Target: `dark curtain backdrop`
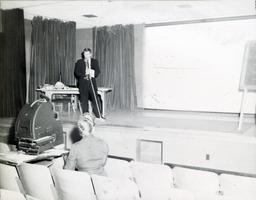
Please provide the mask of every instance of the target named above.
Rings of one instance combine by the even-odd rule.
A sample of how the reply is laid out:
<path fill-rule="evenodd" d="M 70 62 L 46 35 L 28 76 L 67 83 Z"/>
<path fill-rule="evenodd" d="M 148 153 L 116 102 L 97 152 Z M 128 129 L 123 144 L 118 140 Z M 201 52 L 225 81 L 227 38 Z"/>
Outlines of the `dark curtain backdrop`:
<path fill-rule="evenodd" d="M 59 79 L 61 73 L 61 81 L 66 85 L 75 85 L 75 79 L 73 74 L 74 70 L 74 65 L 76 57 L 76 26 L 75 22 L 64 22 L 59 20 L 53 19 L 44 19 L 41 17 L 35 17 L 32 21 L 32 27 L 31 50 L 31 58 L 29 88 L 29 102 L 32 102 L 40 97 L 36 90 L 39 86 L 43 86 L 45 84 L 49 84 L 54 85 Z"/>
<path fill-rule="evenodd" d="M 11 10 L 2 10 L 2 33 L 0 33 L 0 65 L 1 73 L 0 96 L 0 117 L 16 117 L 21 109 L 24 105 L 26 100 L 26 77 L 25 54 L 25 42 L 24 19 L 24 15 L 23 10 L 17 9 Z"/>
<path fill-rule="evenodd" d="M 94 28 L 93 31 L 94 57 L 99 61 L 101 72 L 100 76 L 97 79 L 98 86 L 107 87 L 113 88 L 113 90 L 107 97 L 107 107 L 113 110 L 131 110 L 137 108 L 136 98 L 136 94 L 134 66 L 134 25 L 128 25 L 124 26 L 120 25 L 109 27 L 104 27 Z"/>

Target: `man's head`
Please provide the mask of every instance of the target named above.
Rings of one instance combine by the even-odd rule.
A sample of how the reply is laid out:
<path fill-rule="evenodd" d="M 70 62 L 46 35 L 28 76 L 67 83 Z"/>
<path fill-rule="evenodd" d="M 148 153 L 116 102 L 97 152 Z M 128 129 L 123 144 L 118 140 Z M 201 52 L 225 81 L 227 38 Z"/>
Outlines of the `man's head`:
<path fill-rule="evenodd" d="M 87 136 L 92 135 L 92 131 L 94 124 L 94 122 L 92 116 L 88 113 L 84 113 L 78 121 L 78 128 L 80 132 L 80 134 L 83 138 L 83 136 Z"/>
<path fill-rule="evenodd" d="M 82 53 L 82 57 L 86 59 L 86 60 L 90 59 L 92 55 L 91 50 L 90 48 L 85 48 Z"/>

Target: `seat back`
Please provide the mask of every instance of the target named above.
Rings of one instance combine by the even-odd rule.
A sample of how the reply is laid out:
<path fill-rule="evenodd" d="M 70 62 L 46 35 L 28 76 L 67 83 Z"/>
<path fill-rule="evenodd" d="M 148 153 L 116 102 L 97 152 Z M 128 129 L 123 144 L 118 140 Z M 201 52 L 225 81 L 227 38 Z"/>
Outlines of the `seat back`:
<path fill-rule="evenodd" d="M 171 168 L 165 165 L 147 163 L 137 162 L 132 161 L 130 164 L 131 164 L 131 168 L 134 179 L 138 186 L 140 192 L 143 199 L 169 199 L 170 195 L 170 189 L 174 187 L 173 183 L 173 179 L 172 170 Z"/>
<path fill-rule="evenodd" d="M 174 183 L 177 188 L 189 190 L 194 194 L 195 200 L 205 200 L 217 195 L 219 192 L 219 179 L 218 175 L 212 172 L 203 171 L 179 167 L 174 167 L 173 172 L 174 179 Z"/>
<path fill-rule="evenodd" d="M 22 193 L 9 190 L 1 189 L 0 190 L 0 199 L 3 200 L 26 200 L 25 196 Z"/>
<path fill-rule="evenodd" d="M 0 153 L 3 153 L 11 151 L 10 150 L 9 146 L 5 143 L 0 142 Z"/>
<path fill-rule="evenodd" d="M 140 199 L 137 185 L 132 181 L 123 179 L 118 179 L 96 175 L 91 175 L 96 194 L 98 200 L 138 200 Z"/>
<path fill-rule="evenodd" d="M 105 174 L 106 172 L 107 177 L 120 179 L 133 180 L 133 176 L 131 171 L 129 162 L 124 160 L 116 159 L 112 158 L 108 158 L 106 164 L 104 168 Z"/>
<path fill-rule="evenodd" d="M 85 172 L 74 171 L 70 170 L 66 170 L 57 168 L 52 168 L 52 173 L 54 180 L 57 193 L 60 200 L 90 200 L 94 200 L 95 196 L 90 176 Z"/>
<path fill-rule="evenodd" d="M 193 194 L 189 191 L 184 189 L 172 188 L 170 190 L 170 199 L 173 200 L 194 200 L 194 198 Z M 209 200 L 211 199 L 206 199 Z"/>
<path fill-rule="evenodd" d="M 20 187 L 21 185 L 19 184 L 20 182 L 19 176 L 17 172 L 16 167 L 9 165 L 1 164 L 0 162 L 0 188 L 3 189 L 19 192 L 23 192 L 21 188 Z"/>
<path fill-rule="evenodd" d="M 65 164 L 64 159 L 63 157 L 57 157 L 59 158 L 54 158 L 52 161 L 52 165 L 49 166 L 50 171 L 52 172 L 53 168 L 63 169 Z"/>
<path fill-rule="evenodd" d="M 214 196 L 210 198 L 206 199 L 209 200 L 245 200 L 244 198 L 234 197 L 225 196 L 219 195 L 215 195 L 217 196 Z M 245 199 L 247 200 L 249 199 Z"/>
<path fill-rule="evenodd" d="M 28 195 L 32 196 L 41 200 L 52 200 L 56 199 L 56 197 L 54 191 L 54 187 L 50 172 L 48 168 L 48 167 L 41 165 L 22 163 L 18 168 L 21 177 L 21 181 L 24 187 L 25 191 Z"/>
<path fill-rule="evenodd" d="M 220 177 L 220 186 L 222 193 L 223 191 L 224 196 L 237 197 L 243 198 L 247 200 L 250 199 L 256 199 L 256 178 L 250 177 L 241 176 L 235 175 L 225 174 L 221 174 Z"/>

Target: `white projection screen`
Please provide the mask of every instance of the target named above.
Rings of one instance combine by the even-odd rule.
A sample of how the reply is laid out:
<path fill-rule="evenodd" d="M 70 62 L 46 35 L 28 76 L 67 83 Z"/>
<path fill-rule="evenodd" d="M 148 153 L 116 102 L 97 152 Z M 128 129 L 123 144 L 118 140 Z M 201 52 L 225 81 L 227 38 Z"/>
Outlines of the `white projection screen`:
<path fill-rule="evenodd" d="M 245 46 L 248 41 L 256 40 L 256 19 L 248 19 L 246 20 L 239 20 L 177 25 L 149 27 L 145 28 L 144 49 L 142 89 L 143 103 L 143 108 L 189 111 L 215 112 L 234 113 L 239 113 L 240 109 L 243 91 L 239 90 L 240 77 L 242 69 Z M 254 92 L 248 92 L 244 108 L 246 113 L 255 113 L 256 96 Z"/>

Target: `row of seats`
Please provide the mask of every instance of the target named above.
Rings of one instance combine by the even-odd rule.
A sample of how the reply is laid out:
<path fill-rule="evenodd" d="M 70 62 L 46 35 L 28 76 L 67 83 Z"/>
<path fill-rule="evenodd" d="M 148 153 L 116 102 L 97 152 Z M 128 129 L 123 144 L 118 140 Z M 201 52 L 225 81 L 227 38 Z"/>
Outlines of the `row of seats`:
<path fill-rule="evenodd" d="M 133 200 L 140 199 L 137 186 L 134 182 L 129 180 L 123 181 L 118 179 L 94 175 L 90 176 L 84 172 L 65 170 L 59 167 L 60 159 L 57 159 L 57 165 L 55 161 L 53 165 L 49 168 L 43 165 L 23 163 L 17 167 L 9 165 L 1 164 L 0 165 L 1 176 L 0 176 L 1 200 L 20 200 L 26 199 L 28 200 L 27 195 L 36 199 L 45 200 L 80 200 L 121 199 Z M 6 197 L 10 194 L 9 198 Z"/>
<path fill-rule="evenodd" d="M 208 199 L 212 199 L 243 200 L 241 199 L 251 200 L 256 199 L 256 178 L 234 175 L 228 174 L 224 174 L 218 175 L 213 172 L 197 170 L 185 168 L 177 167 L 173 167 L 173 174 L 174 182 L 175 186 L 179 188 L 183 188 L 187 189 L 193 193 L 195 199 L 198 200 Z"/>
<path fill-rule="evenodd" d="M 125 177 L 136 182 L 143 197 L 147 199 L 159 199 L 159 196 L 171 196 L 170 191 L 176 188 L 186 190 L 192 192 L 195 200 L 224 199 L 231 199 L 235 200 L 242 199 L 251 200 L 256 199 L 256 178 L 227 174 L 218 175 L 213 172 L 192 169 L 181 167 L 175 167 L 172 169 L 166 165 L 162 165 L 138 162 L 131 161 L 128 165 L 127 161 L 115 159 L 109 159 L 105 168 L 109 177 L 118 178 Z"/>
<path fill-rule="evenodd" d="M 11 190 L 29 195 L 42 200 L 64 200 L 81 199 L 113 200 L 117 199 L 170 200 L 228 200 L 256 200 L 256 178 L 225 174 L 218 175 L 212 172 L 191 169 L 180 167 L 175 167 L 172 169 L 166 165 L 162 165 L 138 162 L 133 161 L 129 162 L 123 160 L 108 158 L 105 168 L 107 177 L 96 175 L 89 176 L 86 172 L 63 170 L 64 161 L 61 157 L 53 160 L 53 164 L 49 167 L 35 164 L 30 164 L 24 163 L 17 168 L 20 177 L 18 175 L 15 167 L 1 164 L 0 169 L 1 173 L 0 184 L 1 189 Z M 20 178 L 23 187 L 17 181 Z"/>

